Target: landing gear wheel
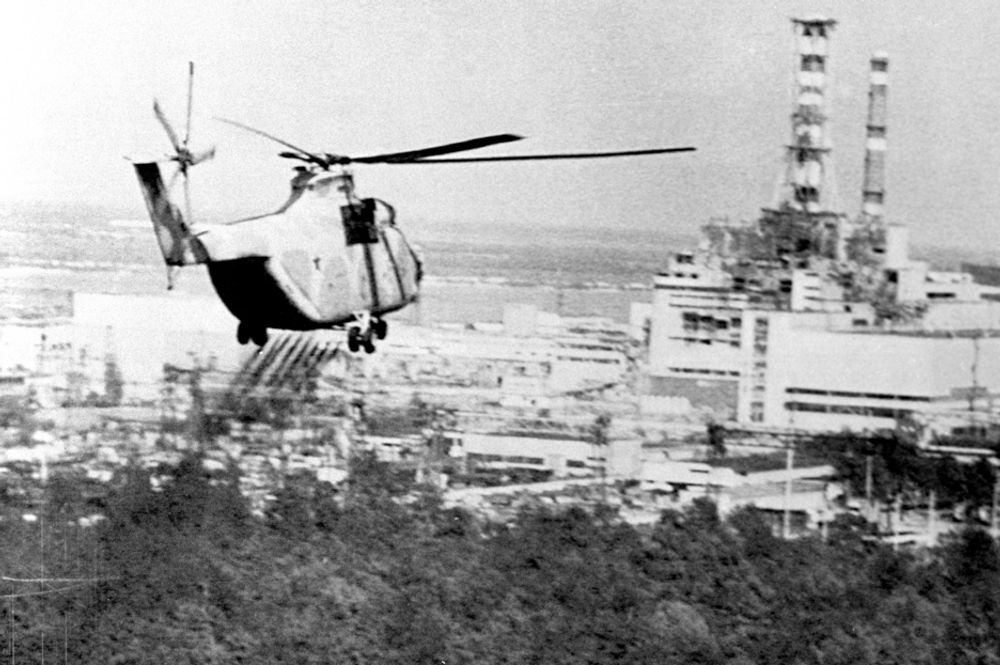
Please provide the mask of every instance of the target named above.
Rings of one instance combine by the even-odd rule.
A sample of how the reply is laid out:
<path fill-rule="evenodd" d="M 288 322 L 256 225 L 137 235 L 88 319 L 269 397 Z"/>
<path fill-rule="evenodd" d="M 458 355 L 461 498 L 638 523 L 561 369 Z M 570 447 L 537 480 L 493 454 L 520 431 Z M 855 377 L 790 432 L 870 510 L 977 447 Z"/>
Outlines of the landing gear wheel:
<path fill-rule="evenodd" d="M 356 352 L 361 348 L 360 329 L 351 327 L 348 331 L 347 342 L 349 351 Z"/>
<path fill-rule="evenodd" d="M 250 333 L 250 338 L 253 343 L 260 347 L 262 347 L 268 343 L 269 336 L 266 328 L 258 328 L 252 329 Z"/>
<path fill-rule="evenodd" d="M 269 338 L 266 327 L 259 327 L 249 323 L 242 321 L 238 324 L 237 331 L 237 340 L 239 344 L 244 345 L 251 341 L 256 345 L 260 347 L 264 346 L 267 342 Z"/>
<path fill-rule="evenodd" d="M 347 325 L 347 344 L 349 351 L 356 352 L 363 348 L 368 355 L 376 350 L 372 338 L 383 339 L 387 331 L 387 324 L 382 320 L 371 316 L 370 310 L 363 310 L 356 313 L 353 321 Z"/>

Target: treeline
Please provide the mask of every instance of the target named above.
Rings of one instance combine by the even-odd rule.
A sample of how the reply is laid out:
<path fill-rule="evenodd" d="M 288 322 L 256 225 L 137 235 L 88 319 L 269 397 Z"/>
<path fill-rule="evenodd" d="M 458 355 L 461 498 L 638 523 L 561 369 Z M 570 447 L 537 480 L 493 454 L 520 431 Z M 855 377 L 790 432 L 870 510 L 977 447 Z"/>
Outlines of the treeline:
<path fill-rule="evenodd" d="M 866 543 L 850 522 L 836 522 L 827 539 L 779 540 L 758 512 L 746 509 L 722 521 L 711 502 L 703 501 L 682 512 L 665 512 L 655 526 L 638 529 L 623 523 L 611 509 L 526 510 L 506 526 L 480 522 L 462 510 L 444 508 L 435 492 L 421 490 L 373 458 L 356 459 L 348 486 L 341 491 L 303 478 L 292 479 L 263 518 L 251 516 L 239 492 L 235 473 L 209 478 L 196 457 L 184 461 L 152 491 L 148 472 L 133 469 L 118 478 L 102 524 L 80 533 L 56 527 L 75 515 L 71 493 L 49 508 L 48 574 L 72 579 L 82 571 L 92 576 L 82 587 L 56 581 L 36 587 L 5 581 L 0 616 L 0 654 L 22 664 L 44 662 L 162 663 L 327 663 L 448 664 L 713 663 L 988 663 L 1000 660 L 1000 561 L 996 545 L 983 530 L 967 529 L 933 556 L 917 556 Z M 4 571 L 38 564 L 39 523 L 0 521 Z M 28 596 L 24 589 L 50 590 L 60 584 L 66 591 Z"/>
<path fill-rule="evenodd" d="M 982 458 L 972 463 L 960 463 L 949 455 L 932 455 L 921 449 L 904 432 L 888 432 L 881 435 L 862 439 L 847 433 L 836 435 L 821 435 L 802 442 L 800 446 L 805 457 L 832 463 L 837 469 L 838 475 L 848 486 L 855 496 L 864 496 L 866 481 L 870 474 L 873 499 L 884 502 L 895 500 L 898 496 L 905 503 L 922 503 L 933 491 L 938 505 L 948 506 L 962 504 L 972 507 L 987 507 L 991 505 L 997 475 L 995 469 L 988 459 Z"/>
<path fill-rule="evenodd" d="M 796 467 L 831 464 L 836 468 L 838 478 L 854 497 L 864 497 L 870 484 L 872 499 L 884 503 L 892 502 L 899 498 L 905 505 L 926 505 L 932 491 L 938 507 L 964 506 L 970 509 L 991 507 L 997 479 L 997 470 L 986 457 L 973 462 L 960 463 L 951 455 L 934 455 L 919 447 L 903 432 L 885 432 L 861 438 L 846 431 L 841 434 L 824 434 L 806 437 L 794 442 L 794 463 Z M 785 451 L 738 457 L 726 457 L 718 426 L 710 425 L 707 436 L 710 449 L 716 453 L 707 460 L 713 465 L 729 467 L 738 472 L 749 473 L 783 468 L 786 462 Z"/>

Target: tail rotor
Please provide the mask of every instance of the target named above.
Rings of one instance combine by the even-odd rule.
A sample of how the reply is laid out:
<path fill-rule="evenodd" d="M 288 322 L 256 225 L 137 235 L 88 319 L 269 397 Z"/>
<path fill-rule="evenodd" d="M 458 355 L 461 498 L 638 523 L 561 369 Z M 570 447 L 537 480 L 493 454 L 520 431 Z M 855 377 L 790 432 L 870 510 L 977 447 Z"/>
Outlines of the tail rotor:
<path fill-rule="evenodd" d="M 185 207 L 185 216 L 189 224 L 193 223 L 188 172 L 191 167 L 213 158 L 215 154 L 215 146 L 206 150 L 194 152 L 188 147 L 191 134 L 191 124 L 193 89 L 194 66 L 193 62 L 189 62 L 187 109 L 184 139 L 180 141 L 177 134 L 162 109 L 158 101 L 154 99 L 153 108 L 156 117 L 164 129 L 175 153 L 168 159 L 177 163 L 177 169 L 171 178 L 169 188 L 172 189 L 178 176 L 183 177 L 183 183 Z"/>
<path fill-rule="evenodd" d="M 182 266 L 204 263 L 209 259 L 205 249 L 191 229 L 193 220 L 188 172 L 190 168 L 213 157 L 215 153 L 215 147 L 194 153 L 190 148 L 193 80 L 194 66 L 189 62 L 188 96 L 186 120 L 183 142 L 178 136 L 158 101 L 154 100 L 153 107 L 154 114 L 166 133 L 174 152 L 164 158 L 139 161 L 131 160 L 140 184 L 167 270 L 168 289 L 173 287 L 175 273 Z M 171 199 L 170 193 L 181 176 L 183 178 L 184 200 L 184 213 L 180 211 Z M 176 169 L 165 184 L 160 168 L 162 161 L 176 162 Z"/>

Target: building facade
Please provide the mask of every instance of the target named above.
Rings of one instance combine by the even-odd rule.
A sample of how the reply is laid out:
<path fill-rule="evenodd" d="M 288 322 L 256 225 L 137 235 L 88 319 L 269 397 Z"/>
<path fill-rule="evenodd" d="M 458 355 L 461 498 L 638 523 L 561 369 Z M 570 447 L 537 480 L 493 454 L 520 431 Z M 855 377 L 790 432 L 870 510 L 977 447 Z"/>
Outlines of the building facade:
<path fill-rule="evenodd" d="M 749 222 L 712 221 L 703 230 L 703 239 L 696 251 L 675 253 L 654 280 L 654 297 L 649 317 L 648 358 L 640 406 L 647 412 L 705 411 L 717 419 L 769 426 L 823 430 L 891 428 L 901 418 L 940 411 L 971 400 L 972 408 L 989 409 L 990 396 L 1000 391 L 1000 288 L 979 284 L 967 273 L 935 271 L 925 262 L 909 259 L 907 229 L 884 218 L 888 56 L 882 53 L 872 56 L 864 179 L 859 214 L 852 218 L 836 209 L 825 96 L 832 20 L 792 19 L 798 52 L 791 139 L 773 205 Z"/>

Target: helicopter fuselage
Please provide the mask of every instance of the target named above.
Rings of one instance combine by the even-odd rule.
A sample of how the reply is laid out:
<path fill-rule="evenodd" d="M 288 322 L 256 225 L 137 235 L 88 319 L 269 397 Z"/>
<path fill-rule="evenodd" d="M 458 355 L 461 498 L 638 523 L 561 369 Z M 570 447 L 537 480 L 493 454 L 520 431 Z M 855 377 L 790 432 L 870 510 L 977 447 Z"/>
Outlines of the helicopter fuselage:
<path fill-rule="evenodd" d="M 135 165 L 167 264 L 177 265 L 205 264 L 218 295 L 232 314 L 250 330 L 282 329 L 306 330 L 344 326 L 356 320 L 362 312 L 375 318 L 400 309 L 417 300 L 421 271 L 420 261 L 395 223 L 392 207 L 376 199 L 354 198 L 349 175 L 325 172 L 303 174 L 294 179 L 292 197 L 277 213 L 227 224 L 191 228 L 184 224 L 179 211 L 166 199 L 158 167 L 154 164 Z"/>

